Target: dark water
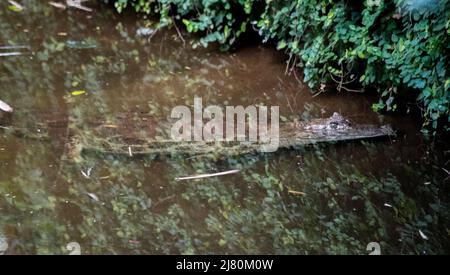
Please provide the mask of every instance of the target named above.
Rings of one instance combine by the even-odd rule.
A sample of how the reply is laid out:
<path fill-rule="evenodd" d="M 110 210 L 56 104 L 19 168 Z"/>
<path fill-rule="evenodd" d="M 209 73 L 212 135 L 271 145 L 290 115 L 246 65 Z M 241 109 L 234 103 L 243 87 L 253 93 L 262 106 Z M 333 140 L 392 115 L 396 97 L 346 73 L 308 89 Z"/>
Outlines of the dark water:
<path fill-rule="evenodd" d="M 0 2 L 0 45 L 27 45 L 22 56 L 0 58 L 0 98 L 15 107 L 15 122 L 23 127 L 39 119 L 40 114 L 51 113 L 70 119 L 106 118 L 121 113 L 145 113 L 160 119 L 166 118 L 177 104 L 192 105 L 194 96 L 202 97 L 205 105 L 277 105 L 286 120 L 326 117 L 337 111 L 355 121 L 391 123 L 400 133 L 393 139 L 311 146 L 294 150 L 280 150 L 275 153 L 228 157 L 206 155 L 194 157 L 174 156 L 156 159 L 90 155 L 74 159 L 64 144 L 71 140 L 66 128 L 54 132 L 51 140 L 27 139 L 0 131 L 0 244 L 8 244 L 7 254 L 69 254 L 66 245 L 71 242 L 80 243 L 82 254 L 175 254 L 211 253 L 290 254 L 368 254 L 366 247 L 369 242 L 380 242 L 381 254 L 433 254 L 450 252 L 449 178 L 444 169 L 450 170 L 448 141 L 443 137 L 427 139 L 420 133 L 420 122 L 411 116 L 381 117 L 371 111 L 371 96 L 355 94 L 328 94 L 315 97 L 291 75 L 286 75 L 283 55 L 271 48 L 258 45 L 246 46 L 231 54 L 220 53 L 214 49 L 192 49 L 190 43 L 196 40 L 184 34 L 185 45 L 174 30 L 159 31 L 150 38 L 136 35 L 140 27 L 152 27 L 152 23 L 144 18 L 136 20 L 134 16 L 118 16 L 110 7 L 98 6 L 93 14 L 74 10 L 60 11 L 41 1 L 21 1 L 27 8 L 21 12 L 9 11 L 7 1 Z M 176 181 L 175 177 L 224 171 L 239 168 L 239 174 L 192 181 Z M 75 96 L 73 91 L 85 91 Z M 288 191 L 304 192 L 299 195 Z"/>

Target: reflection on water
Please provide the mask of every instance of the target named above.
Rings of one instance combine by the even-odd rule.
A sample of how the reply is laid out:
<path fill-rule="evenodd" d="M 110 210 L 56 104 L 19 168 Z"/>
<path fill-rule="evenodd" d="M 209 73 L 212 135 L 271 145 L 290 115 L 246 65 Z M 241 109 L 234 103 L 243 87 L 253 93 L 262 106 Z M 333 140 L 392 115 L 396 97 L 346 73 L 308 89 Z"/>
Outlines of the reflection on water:
<path fill-rule="evenodd" d="M 67 144 L 72 138 L 67 122 L 74 119 L 90 121 L 98 119 L 106 121 L 120 113 L 144 113 L 158 120 L 166 120 L 174 106 L 181 104 L 192 105 L 194 96 L 202 97 L 205 105 L 279 105 L 281 114 L 288 120 L 330 116 L 335 110 L 356 121 L 376 122 L 380 119 L 370 111 L 370 99 L 353 94 L 312 97 L 294 78 L 284 75 L 283 57 L 273 50 L 257 46 L 249 46 L 231 54 L 222 54 L 214 50 L 190 49 L 188 35 L 184 46 L 175 32 L 161 30 L 153 35 L 151 22 L 116 15 L 109 7 L 99 7 L 91 14 L 73 10 L 61 11 L 38 1 L 22 1 L 27 8 L 21 12 L 9 11 L 6 1 L 0 4 L 0 45 L 28 45 L 21 56 L 0 57 L 0 98 L 12 105 L 16 111 L 11 124 L 32 130 L 38 121 L 54 116 L 59 125 L 52 128 L 49 139 L 30 139 L 0 132 L 0 247 L 9 247 L 6 253 L 45 254 L 51 253 L 70 254 L 65 245 L 78 241 L 84 254 L 99 253 L 153 254 L 158 253 L 249 253 L 253 254 L 270 253 L 290 254 L 341 253 L 368 254 L 366 247 L 369 242 L 380 242 L 382 253 L 450 253 L 449 178 L 444 169 L 449 170 L 448 145 L 443 137 L 428 141 L 423 139 L 412 117 L 384 117 L 400 132 L 396 139 L 313 146 L 268 154 L 228 157 L 209 155 L 190 157 L 173 155 L 165 158 L 127 158 L 108 155 L 89 155 L 74 159 Z M 238 168 L 241 173 L 220 177 L 189 181 L 176 181 L 175 177 L 224 171 Z"/>

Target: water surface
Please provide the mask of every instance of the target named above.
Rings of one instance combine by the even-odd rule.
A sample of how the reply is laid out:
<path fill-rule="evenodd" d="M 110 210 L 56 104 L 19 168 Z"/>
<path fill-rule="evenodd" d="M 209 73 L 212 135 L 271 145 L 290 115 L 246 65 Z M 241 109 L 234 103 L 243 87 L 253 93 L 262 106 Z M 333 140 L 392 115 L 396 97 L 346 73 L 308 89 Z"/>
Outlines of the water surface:
<path fill-rule="evenodd" d="M 151 37 L 138 35 L 139 28 L 154 28 L 152 21 L 127 15 L 117 15 L 111 7 L 97 6 L 93 14 L 74 10 L 60 11 L 41 1 L 22 1 L 26 8 L 22 13 L 9 10 L 6 1 L 0 3 L 0 45 L 26 45 L 21 56 L 0 57 L 0 98 L 14 107 L 13 125 L 29 128 L 42 117 L 54 116 L 68 120 L 107 120 L 118 114 L 147 114 L 158 120 L 167 119 L 172 108 L 180 104 L 192 105 L 194 96 L 202 97 L 205 105 L 253 105 L 280 106 L 280 114 L 287 120 L 327 117 L 336 111 L 357 122 L 390 123 L 399 133 L 397 138 L 311 146 L 273 153 L 228 157 L 209 155 L 190 157 L 176 155 L 160 158 L 132 158 L 91 154 L 74 159 L 67 145 L 72 137 L 65 125 L 52 131 L 50 140 L 28 139 L 0 131 L 0 239 L 8 244 L 10 254 L 69 254 L 66 244 L 78 241 L 82 254 L 207 254 L 211 253 L 228 254 L 246 253 L 253 254 L 368 254 L 366 247 L 369 242 L 380 242 L 382 254 L 430 254 L 450 252 L 449 178 L 444 169 L 450 170 L 448 141 L 442 137 L 427 139 L 420 133 L 420 121 L 411 115 L 379 116 L 371 111 L 372 95 L 363 94 L 326 94 L 315 97 L 292 75 L 285 75 L 284 56 L 269 46 L 247 45 L 232 53 L 221 53 L 215 49 L 192 49 L 191 44 L 196 38 L 183 34 L 185 43 L 171 30 L 159 31 Z M 192 181 L 176 181 L 176 177 L 225 171 L 239 168 L 239 174 Z"/>

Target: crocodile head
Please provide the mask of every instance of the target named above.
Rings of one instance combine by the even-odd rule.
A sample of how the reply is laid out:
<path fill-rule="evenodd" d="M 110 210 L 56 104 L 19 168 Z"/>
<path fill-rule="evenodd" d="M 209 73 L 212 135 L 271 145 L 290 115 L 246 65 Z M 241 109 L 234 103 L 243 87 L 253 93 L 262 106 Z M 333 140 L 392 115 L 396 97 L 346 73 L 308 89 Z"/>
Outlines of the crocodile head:
<path fill-rule="evenodd" d="M 350 128 L 350 122 L 337 112 L 334 112 L 332 116 L 326 121 L 326 125 L 327 129 L 335 129 L 335 130 L 339 129 L 343 129 Z"/>
<path fill-rule="evenodd" d="M 332 116 L 326 119 L 316 119 L 305 125 L 304 129 L 309 130 L 341 130 L 350 129 L 351 127 L 350 122 L 337 112 L 334 112 Z"/>
<path fill-rule="evenodd" d="M 295 128 L 284 132 L 291 132 L 286 135 L 291 136 L 298 143 L 307 140 L 315 142 L 322 142 L 339 141 L 361 139 L 395 135 L 395 131 L 388 125 L 364 124 L 358 124 L 352 123 L 340 114 L 336 112 L 331 117 L 325 118 L 313 119 L 308 122 L 299 125 Z"/>

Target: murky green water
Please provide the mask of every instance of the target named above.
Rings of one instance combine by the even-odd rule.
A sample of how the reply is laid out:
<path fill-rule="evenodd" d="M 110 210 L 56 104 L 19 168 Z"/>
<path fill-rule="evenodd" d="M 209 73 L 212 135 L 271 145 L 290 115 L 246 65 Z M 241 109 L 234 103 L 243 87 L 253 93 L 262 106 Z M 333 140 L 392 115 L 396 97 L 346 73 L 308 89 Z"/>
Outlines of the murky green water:
<path fill-rule="evenodd" d="M 190 43 L 194 38 L 184 35 L 185 45 L 174 31 L 160 31 L 150 37 L 138 35 L 140 27 L 151 27 L 151 21 L 118 15 L 109 7 L 98 6 L 93 14 L 74 10 L 60 11 L 41 1 L 21 1 L 27 8 L 21 12 L 10 11 L 5 0 L 0 5 L 0 45 L 26 45 L 21 56 L 0 57 L 0 98 L 15 108 L 13 122 L 24 127 L 49 113 L 65 118 L 98 119 L 125 113 L 144 113 L 161 120 L 168 117 L 172 108 L 180 104 L 192 105 L 194 96 L 202 97 L 205 105 L 278 105 L 282 115 L 288 119 L 298 118 L 327 117 L 337 110 L 353 120 L 391 123 L 400 134 L 394 139 L 312 146 L 293 150 L 280 150 L 275 153 L 228 157 L 208 155 L 189 157 L 133 158 L 91 154 L 75 160 L 65 145 L 70 139 L 70 131 L 63 127 L 53 130 L 50 141 L 29 139 L 0 132 L 0 240 L 10 254 L 70 254 L 65 245 L 71 242 L 79 242 L 82 254 L 179 254 L 205 253 L 296 254 L 338 253 L 367 254 L 366 247 L 369 242 L 380 242 L 382 254 L 402 253 L 433 254 L 450 252 L 449 178 L 444 169 L 450 170 L 448 141 L 442 136 L 427 141 L 421 134 L 418 119 L 409 116 L 380 118 L 370 110 L 370 96 L 352 94 L 326 95 L 315 97 L 292 76 L 286 76 L 283 56 L 272 49 L 256 45 L 246 46 L 231 54 L 223 54 L 213 49 L 192 49 Z M 189 175 L 240 169 L 240 174 L 190 181 L 176 181 L 175 178 Z"/>

